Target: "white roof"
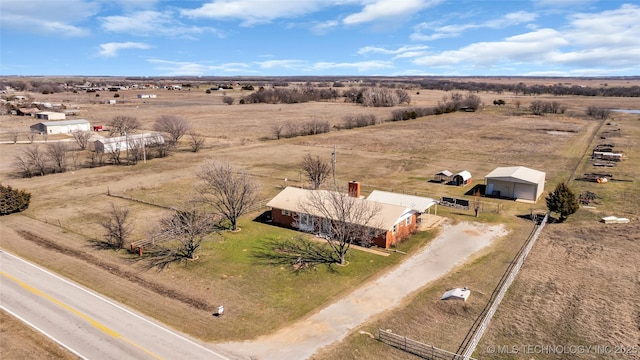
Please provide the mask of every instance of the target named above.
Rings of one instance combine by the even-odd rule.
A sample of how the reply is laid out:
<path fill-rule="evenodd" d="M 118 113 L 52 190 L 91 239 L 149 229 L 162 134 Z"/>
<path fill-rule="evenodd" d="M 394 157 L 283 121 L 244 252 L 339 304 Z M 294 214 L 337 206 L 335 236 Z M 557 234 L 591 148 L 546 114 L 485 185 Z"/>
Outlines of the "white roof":
<path fill-rule="evenodd" d="M 441 171 L 435 174 L 438 175 L 451 177 L 454 174 L 448 170 L 445 170 Z"/>
<path fill-rule="evenodd" d="M 139 133 L 137 134 L 133 134 L 125 136 L 109 137 L 100 137 L 95 140 L 96 142 L 100 142 L 104 144 L 113 143 L 123 142 L 128 141 L 133 141 L 144 138 L 147 144 L 154 142 L 159 143 L 164 143 L 164 139 L 161 133 Z"/>
<path fill-rule="evenodd" d="M 545 176 L 544 172 L 539 171 L 521 166 L 514 167 L 499 167 L 495 169 L 484 177 L 487 179 L 492 179 L 515 182 L 533 184 L 538 184 L 544 181 Z"/>
<path fill-rule="evenodd" d="M 429 208 L 437 203 L 437 201 L 433 199 L 424 197 L 402 194 L 375 190 L 367 197 L 367 200 L 374 201 L 381 203 L 396 205 L 410 208 L 418 212 L 423 213 Z"/>
<path fill-rule="evenodd" d="M 304 204 L 308 199 L 312 192 L 329 195 L 330 192 L 326 190 L 310 190 L 293 187 L 287 187 L 266 204 L 268 207 L 303 213 L 308 213 L 311 209 L 305 208 Z M 376 227 L 385 230 L 389 230 L 400 221 L 415 211 L 409 208 L 401 206 L 376 202 L 360 198 L 353 198 L 357 201 L 370 202 L 378 205 L 380 210 L 372 219 L 371 224 L 362 224 Z M 348 196 L 348 194 L 339 193 L 344 196 Z M 321 214 L 310 214 L 312 215 L 321 216 Z"/>
<path fill-rule="evenodd" d="M 39 123 L 42 124 L 46 126 L 63 126 L 70 125 L 85 124 L 89 124 L 89 121 L 84 119 L 76 119 L 74 120 L 67 120 L 55 121 L 43 122 Z"/>
<path fill-rule="evenodd" d="M 471 173 L 469 171 L 465 170 L 453 175 L 456 176 L 461 176 L 464 181 L 471 179 Z"/>
<path fill-rule="evenodd" d="M 441 300 L 451 300 L 449 299 L 455 300 L 457 299 L 466 301 L 470 294 L 470 290 L 466 288 L 455 288 L 445 292 L 441 297 Z"/>

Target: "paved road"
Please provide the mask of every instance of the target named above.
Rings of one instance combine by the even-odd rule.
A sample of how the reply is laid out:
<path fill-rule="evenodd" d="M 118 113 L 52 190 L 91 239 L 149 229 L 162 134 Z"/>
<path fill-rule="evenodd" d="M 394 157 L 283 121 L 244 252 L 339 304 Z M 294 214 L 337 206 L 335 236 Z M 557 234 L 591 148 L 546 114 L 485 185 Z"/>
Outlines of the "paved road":
<path fill-rule="evenodd" d="M 199 343 L 164 327 L 74 283 L 8 253 L 0 250 L 0 308 L 15 316 L 48 336 L 81 358 L 90 359 L 202 359 L 217 360 L 230 358 Z"/>
<path fill-rule="evenodd" d="M 307 318 L 297 322 L 270 335 L 247 341 L 222 344 L 218 344 L 216 348 L 223 348 L 238 354 L 257 359 L 307 359 L 321 348 L 344 338 L 354 328 L 363 323 L 374 315 L 397 307 L 407 295 L 423 287 L 432 281 L 446 274 L 456 266 L 461 264 L 470 256 L 488 245 L 496 238 L 506 235 L 508 231 L 501 225 L 490 226 L 477 223 L 464 222 L 454 225 L 445 225 L 442 233 L 421 251 L 407 259 L 395 268 L 376 280 L 365 284 L 350 294 Z M 448 284 L 453 287 L 466 284 Z"/>

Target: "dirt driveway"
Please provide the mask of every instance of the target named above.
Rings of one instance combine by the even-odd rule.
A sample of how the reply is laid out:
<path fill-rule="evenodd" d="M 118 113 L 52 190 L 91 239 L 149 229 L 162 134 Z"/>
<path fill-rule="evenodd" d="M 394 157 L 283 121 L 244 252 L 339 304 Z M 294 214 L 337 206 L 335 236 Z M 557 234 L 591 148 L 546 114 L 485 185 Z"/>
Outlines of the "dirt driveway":
<path fill-rule="evenodd" d="M 503 225 L 489 225 L 466 222 L 462 222 L 455 225 L 445 224 L 442 232 L 431 244 L 384 275 L 364 285 L 345 297 L 314 314 L 272 334 L 250 341 L 216 344 L 215 348 L 221 348 L 238 355 L 254 359 L 305 359 L 310 357 L 321 348 L 342 339 L 355 327 L 377 314 L 398 307 L 406 296 L 449 272 L 456 266 L 461 264 L 473 254 L 487 246 L 495 239 L 508 234 Z"/>

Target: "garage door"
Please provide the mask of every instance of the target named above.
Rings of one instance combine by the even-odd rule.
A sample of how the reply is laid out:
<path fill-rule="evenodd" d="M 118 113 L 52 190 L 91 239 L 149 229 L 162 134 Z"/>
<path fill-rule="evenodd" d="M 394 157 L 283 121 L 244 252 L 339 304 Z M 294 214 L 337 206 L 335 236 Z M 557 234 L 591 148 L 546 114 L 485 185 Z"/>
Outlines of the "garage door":
<path fill-rule="evenodd" d="M 535 198 L 535 186 L 530 184 L 527 184 L 515 183 L 514 190 L 514 198 L 519 199 L 534 200 Z"/>

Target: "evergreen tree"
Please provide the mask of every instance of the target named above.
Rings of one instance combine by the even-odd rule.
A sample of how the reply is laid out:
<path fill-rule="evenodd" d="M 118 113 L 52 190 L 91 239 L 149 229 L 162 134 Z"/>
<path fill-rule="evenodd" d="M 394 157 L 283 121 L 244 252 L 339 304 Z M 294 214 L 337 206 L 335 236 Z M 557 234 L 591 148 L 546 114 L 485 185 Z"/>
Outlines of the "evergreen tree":
<path fill-rule="evenodd" d="M 546 203 L 549 211 L 558 213 L 560 216 L 559 220 L 562 222 L 570 215 L 574 213 L 578 210 L 579 206 L 578 200 L 576 194 L 564 183 L 559 183 L 553 192 L 548 194 L 546 198 Z"/>
<path fill-rule="evenodd" d="M 29 206 L 31 194 L 22 190 L 11 189 L 11 186 L 5 186 L 0 184 L 0 216 L 6 215 L 26 210 Z"/>

